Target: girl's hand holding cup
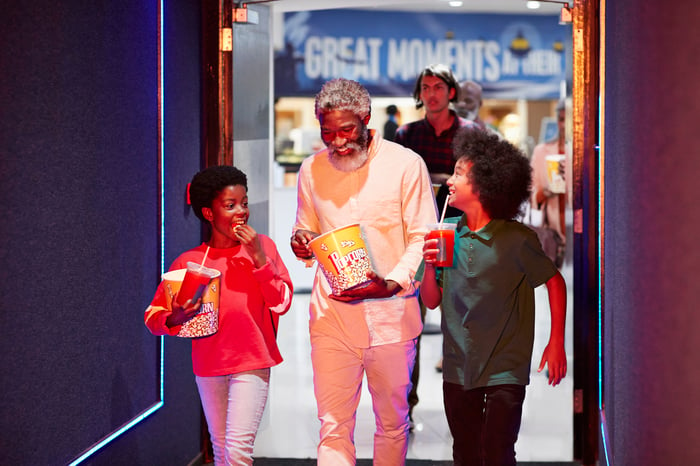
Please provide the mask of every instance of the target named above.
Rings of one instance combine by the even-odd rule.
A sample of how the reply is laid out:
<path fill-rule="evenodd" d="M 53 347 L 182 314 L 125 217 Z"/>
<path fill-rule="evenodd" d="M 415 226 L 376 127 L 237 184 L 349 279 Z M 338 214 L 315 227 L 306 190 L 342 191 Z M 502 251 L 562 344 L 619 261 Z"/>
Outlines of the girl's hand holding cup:
<path fill-rule="evenodd" d="M 172 304 L 172 313 L 166 318 L 166 325 L 171 328 L 183 324 L 195 316 L 201 305 L 201 297 L 196 300 L 193 304 L 189 299 L 183 305 L 177 304 L 177 294 L 173 297 Z"/>

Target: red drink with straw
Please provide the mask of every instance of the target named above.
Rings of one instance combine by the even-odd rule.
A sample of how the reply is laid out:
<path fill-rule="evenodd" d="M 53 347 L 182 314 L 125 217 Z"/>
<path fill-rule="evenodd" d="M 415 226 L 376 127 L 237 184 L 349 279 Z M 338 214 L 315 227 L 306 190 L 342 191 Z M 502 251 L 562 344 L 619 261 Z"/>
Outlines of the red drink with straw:
<path fill-rule="evenodd" d="M 436 267 L 452 267 L 453 263 L 454 249 L 455 240 L 456 224 L 443 222 L 445 217 L 446 212 L 449 201 L 449 195 L 445 200 L 439 223 L 429 224 L 427 225 L 429 232 L 426 238 L 427 240 L 438 239 L 437 245 L 438 251 L 435 264 Z"/>
<path fill-rule="evenodd" d="M 212 279 L 221 273 L 217 270 L 203 267 L 211 247 L 207 246 L 204 256 L 200 265 L 194 262 L 187 262 L 187 269 L 178 292 L 176 302 L 182 306 L 189 300 L 193 303 L 200 299 Z"/>
<path fill-rule="evenodd" d="M 219 272 L 216 270 L 205 267 L 193 262 L 187 262 L 187 269 L 177 296 L 176 302 L 183 306 L 187 300 L 192 300 L 192 303 L 196 302 L 202 295 L 210 282 Z"/>
<path fill-rule="evenodd" d="M 203 267 L 210 248 L 207 248 L 201 264 L 194 262 L 187 262 L 187 267 L 173 270 L 163 274 L 162 281 L 168 309 L 172 310 L 174 305 L 173 301 L 174 297 L 181 307 L 190 299 L 195 304 L 201 297 L 201 305 L 195 315 L 181 325 L 176 336 L 190 338 L 203 337 L 217 333 L 219 324 L 219 298 L 221 273 L 216 269 Z"/>
<path fill-rule="evenodd" d="M 453 263 L 456 224 L 449 223 L 428 224 L 429 232 L 426 240 L 437 239 L 438 241 L 437 247 L 439 251 L 436 258 L 435 266 L 440 267 L 452 267 Z"/>

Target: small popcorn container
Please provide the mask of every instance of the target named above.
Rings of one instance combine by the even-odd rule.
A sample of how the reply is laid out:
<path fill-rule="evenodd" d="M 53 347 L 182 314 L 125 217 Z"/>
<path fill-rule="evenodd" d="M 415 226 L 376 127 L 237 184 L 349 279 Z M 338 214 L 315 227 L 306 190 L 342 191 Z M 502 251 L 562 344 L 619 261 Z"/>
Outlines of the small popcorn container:
<path fill-rule="evenodd" d="M 565 154 L 552 154 L 545 157 L 547 168 L 547 177 L 549 185 L 549 190 L 553 193 L 566 193 L 566 184 L 563 176 L 561 172 L 562 170 L 561 165 L 565 160 Z"/>
<path fill-rule="evenodd" d="M 200 307 L 194 317 L 183 324 L 176 336 L 180 337 L 191 338 L 208 336 L 214 334 L 218 329 L 219 319 L 219 297 L 221 273 L 213 269 L 207 269 L 214 271 L 213 276 L 202 292 L 201 296 L 202 302 Z M 186 273 L 188 269 L 179 269 L 165 273 L 162 277 L 168 308 L 172 308 L 172 300 L 175 294 L 179 291 Z"/>
<path fill-rule="evenodd" d="M 369 282 L 367 272 L 371 271 L 371 264 L 369 254 L 362 237 L 359 224 L 354 224 L 336 229 L 314 238 L 309 245 L 331 287 L 333 294 L 337 294 L 355 287 L 359 287 Z"/>

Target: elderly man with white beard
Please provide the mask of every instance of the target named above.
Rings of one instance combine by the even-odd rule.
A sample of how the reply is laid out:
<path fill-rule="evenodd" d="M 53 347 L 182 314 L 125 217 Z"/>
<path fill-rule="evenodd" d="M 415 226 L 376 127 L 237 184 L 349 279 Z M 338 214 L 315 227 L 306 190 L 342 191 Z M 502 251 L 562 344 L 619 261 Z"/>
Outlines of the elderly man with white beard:
<path fill-rule="evenodd" d="M 422 158 L 412 151 L 380 137 L 367 127 L 370 117 L 370 95 L 358 82 L 345 79 L 335 79 L 325 83 L 315 100 L 315 109 L 326 148 L 304 160 L 299 172 L 297 214 L 290 245 L 298 258 L 307 261 L 314 260 L 308 243 L 319 235 L 349 224 L 359 223 L 371 257 L 372 271 L 368 273 L 369 284 L 334 294 L 320 269 L 316 271 L 310 302 L 310 333 L 315 395 L 321 424 L 318 463 L 322 466 L 355 465 L 354 429 L 363 378 L 366 374 L 377 427 L 374 438 L 374 465 L 404 465 L 407 451 L 409 426 L 407 394 L 410 389 L 416 341 L 422 330 L 422 326 L 414 275 L 422 259 L 422 248 L 428 224 L 436 222 L 437 211 L 429 174 Z"/>

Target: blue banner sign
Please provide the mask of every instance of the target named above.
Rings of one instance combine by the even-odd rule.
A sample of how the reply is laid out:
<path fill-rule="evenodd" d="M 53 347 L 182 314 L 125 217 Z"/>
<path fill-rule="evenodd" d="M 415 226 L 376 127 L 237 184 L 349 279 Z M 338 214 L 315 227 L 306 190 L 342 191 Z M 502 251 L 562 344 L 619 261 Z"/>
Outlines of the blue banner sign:
<path fill-rule="evenodd" d="M 426 65 L 440 63 L 450 66 L 459 80 L 470 79 L 481 83 L 486 98 L 529 99 L 555 99 L 559 97 L 561 82 L 567 78 L 567 51 L 570 57 L 571 27 L 559 25 L 558 16 L 477 14 L 419 13 L 359 10 L 322 10 L 286 13 L 284 17 L 284 48 L 275 52 L 275 97 L 315 95 L 326 80 L 343 77 L 361 82 L 373 96 L 407 96 L 412 94 L 416 77 Z"/>

